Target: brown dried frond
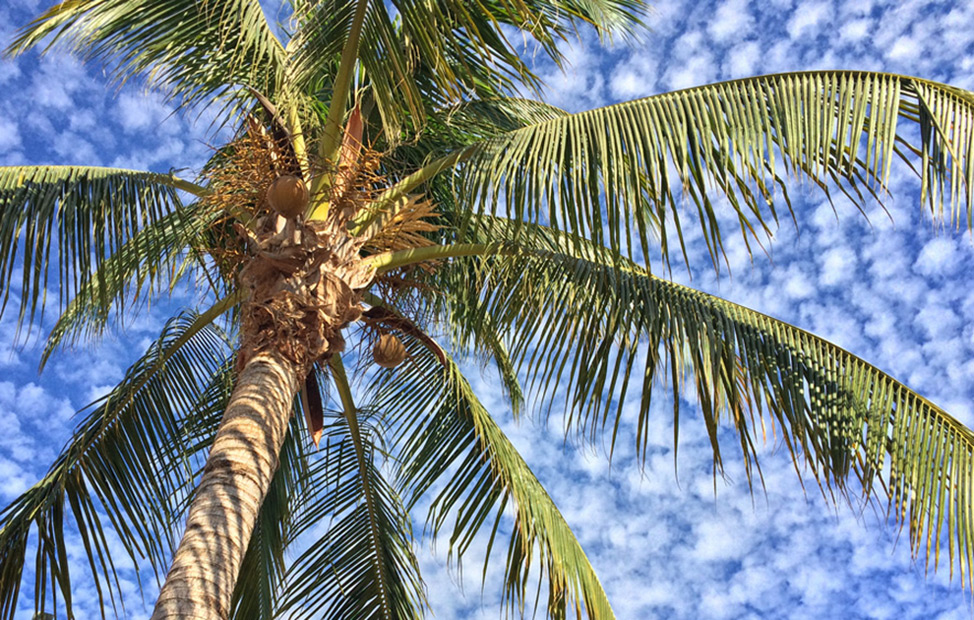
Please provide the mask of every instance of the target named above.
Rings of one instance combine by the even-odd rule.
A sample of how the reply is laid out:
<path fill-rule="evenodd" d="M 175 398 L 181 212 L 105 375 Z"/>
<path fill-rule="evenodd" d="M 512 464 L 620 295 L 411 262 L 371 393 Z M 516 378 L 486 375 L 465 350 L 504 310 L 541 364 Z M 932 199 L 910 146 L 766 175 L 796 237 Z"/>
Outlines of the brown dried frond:
<path fill-rule="evenodd" d="M 382 154 L 366 147 L 356 150 L 354 159 L 344 159 L 339 163 L 330 199 L 330 214 L 339 224 L 345 224 L 353 218 L 376 198 L 386 186 L 386 177 L 377 172 L 381 163 Z"/>
<path fill-rule="evenodd" d="M 268 210 L 264 200 L 268 187 L 281 174 L 300 174 L 292 160 L 289 145 L 273 139 L 267 129 L 250 118 L 247 130 L 239 137 L 224 148 L 222 153 L 215 157 L 212 165 L 204 174 L 214 192 L 206 197 L 204 201 L 239 219 L 257 216 Z"/>
<path fill-rule="evenodd" d="M 424 233 L 430 233 L 438 230 L 442 227 L 429 221 L 439 216 L 435 210 L 435 206 L 430 200 L 415 196 L 410 196 L 406 203 L 394 216 L 384 223 L 383 227 L 364 244 L 363 248 L 372 253 L 396 251 L 435 245 Z"/>
<path fill-rule="evenodd" d="M 297 172 L 290 145 L 284 140 L 274 140 L 268 130 L 252 118 L 248 118 L 246 129 L 233 141 L 216 154 L 203 174 L 213 192 L 201 200 L 210 211 L 222 214 L 210 229 L 212 245 L 209 252 L 222 270 L 234 271 L 249 255 L 247 228 L 251 230 L 256 219 L 268 213 L 269 209 L 266 203 L 266 193 L 269 186 L 281 174 Z"/>
<path fill-rule="evenodd" d="M 364 243 L 363 248 L 371 254 L 430 246 L 436 244 L 423 233 L 432 233 L 442 228 L 428 220 L 439 217 L 431 201 L 411 196 L 406 205 L 393 217 L 389 219 L 377 233 Z M 422 297 L 431 292 L 428 286 L 411 276 L 418 273 L 430 273 L 437 267 L 434 261 L 426 261 L 377 276 L 374 283 L 385 299 L 396 299 L 399 307 L 412 301 L 417 309 L 423 306 Z"/>

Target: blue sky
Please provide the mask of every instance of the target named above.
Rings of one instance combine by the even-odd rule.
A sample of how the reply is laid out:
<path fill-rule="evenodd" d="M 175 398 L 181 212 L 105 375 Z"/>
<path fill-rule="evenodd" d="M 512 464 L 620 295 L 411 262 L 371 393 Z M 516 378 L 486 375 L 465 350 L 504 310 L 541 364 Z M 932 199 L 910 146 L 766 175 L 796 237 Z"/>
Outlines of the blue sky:
<path fill-rule="evenodd" d="M 554 417 L 548 427 L 526 421 L 516 426 L 498 399 L 492 372 L 469 369 L 477 389 L 556 500 L 596 567 L 620 618 L 971 618 L 970 596 L 946 570 L 928 574 L 910 558 L 909 546 L 868 507 L 829 507 L 811 485 L 804 494 L 788 461 L 769 444 L 763 461 L 768 493 L 750 496 L 739 460 L 728 463 L 728 479 L 712 483 L 709 444 L 689 405 L 681 429 L 678 483 L 673 472 L 671 405 L 658 398 L 650 457 L 642 469 L 625 443 L 609 466 L 602 448 L 568 449 Z M 974 264 L 971 235 L 934 221 L 919 207 L 919 180 L 904 166 L 894 166 L 887 214 L 875 205 L 867 205 L 868 222 L 853 206 L 836 200 L 836 211 L 812 188 L 796 183 L 798 231 L 788 222 L 775 232 L 765 255 L 748 256 L 739 240 L 731 239 L 728 251 L 730 273 L 715 277 L 701 238 L 688 238 L 692 273 L 675 268 L 674 278 L 817 332 L 891 373 L 968 424 L 974 424 L 974 291 L 968 283 Z M 633 48 L 602 49 L 587 32 L 571 49 L 572 64 L 563 73 L 542 65 L 550 103 L 577 110 L 724 79 L 799 69 L 865 69 L 917 75 L 974 90 L 974 7 L 958 2 L 813 2 L 728 0 L 715 2 L 673 1 L 659 4 L 648 20 L 653 32 Z M 106 84 L 102 70 L 61 53 L 0 61 L 4 111 L 0 118 L 0 165 L 81 163 L 158 170 L 198 167 L 209 153 L 208 118 L 177 116 L 156 94 Z M 0 321 L 0 503 L 6 504 L 42 476 L 71 431 L 73 413 L 117 383 L 136 354 L 156 336 L 171 307 L 151 307 L 125 320 L 124 330 L 54 359 L 40 376 L 36 346 L 14 347 L 15 324 L 8 312 Z M 446 562 L 444 541 L 432 553 L 424 541 L 418 549 L 436 617 L 498 618 L 501 562 L 491 563 L 483 590 L 474 556 L 465 564 L 463 590 L 457 590 L 458 572 Z M 37 0 L 7 0 L 0 8 L 0 41 L 9 42 L 16 28 L 47 5 Z M 95 597 L 79 542 L 72 566 L 82 617 L 95 617 Z M 130 570 L 127 612 L 131 618 L 147 617 Z M 19 617 L 30 618 L 30 601 L 23 600 Z M 151 602 L 155 588 L 147 582 L 145 597 Z M 193 303 L 187 291 L 175 303 Z"/>

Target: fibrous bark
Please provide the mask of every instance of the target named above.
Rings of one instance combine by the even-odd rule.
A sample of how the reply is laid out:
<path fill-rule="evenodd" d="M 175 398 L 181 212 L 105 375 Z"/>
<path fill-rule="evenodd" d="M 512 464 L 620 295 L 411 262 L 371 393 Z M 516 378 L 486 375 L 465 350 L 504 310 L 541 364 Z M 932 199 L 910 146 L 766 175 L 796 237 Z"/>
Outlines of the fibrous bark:
<path fill-rule="evenodd" d="M 185 532 L 153 612 L 152 619 L 172 618 L 210 620 L 227 618 L 230 612 L 231 597 L 260 507 L 277 467 L 279 453 L 288 426 L 293 395 L 298 388 L 299 371 L 294 362 L 273 351 L 263 351 L 252 357 L 241 373 L 206 464 L 203 477 L 191 507 Z"/>
<path fill-rule="evenodd" d="M 305 223 L 270 216 L 264 220 L 253 243 L 254 256 L 240 274 L 240 283 L 250 292 L 242 310 L 238 382 L 209 455 L 201 483 L 193 501 L 184 535 L 152 616 L 153 620 L 166 618 L 225 619 L 230 614 L 233 590 L 260 508 L 278 464 L 278 455 L 288 426 L 294 396 L 314 362 L 343 350 L 342 328 L 362 315 L 358 290 L 367 284 L 371 275 L 358 258 L 358 246 L 350 244 L 337 226 L 319 222 Z"/>

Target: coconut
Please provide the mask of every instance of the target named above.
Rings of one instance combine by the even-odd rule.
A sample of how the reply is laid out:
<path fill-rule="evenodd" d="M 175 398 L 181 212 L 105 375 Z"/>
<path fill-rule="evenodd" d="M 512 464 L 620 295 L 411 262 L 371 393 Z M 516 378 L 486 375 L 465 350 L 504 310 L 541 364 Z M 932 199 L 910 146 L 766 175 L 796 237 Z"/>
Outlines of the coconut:
<path fill-rule="evenodd" d="M 267 192 L 267 200 L 272 209 L 286 218 L 293 218 L 305 212 L 309 201 L 309 193 L 304 183 L 300 178 L 290 175 L 283 175 L 274 180 Z"/>
<path fill-rule="evenodd" d="M 406 349 L 400 340 L 395 336 L 391 334 L 384 334 L 380 336 L 379 341 L 373 349 L 373 357 L 375 362 L 380 366 L 386 368 L 394 368 L 403 362 L 406 356 Z"/>

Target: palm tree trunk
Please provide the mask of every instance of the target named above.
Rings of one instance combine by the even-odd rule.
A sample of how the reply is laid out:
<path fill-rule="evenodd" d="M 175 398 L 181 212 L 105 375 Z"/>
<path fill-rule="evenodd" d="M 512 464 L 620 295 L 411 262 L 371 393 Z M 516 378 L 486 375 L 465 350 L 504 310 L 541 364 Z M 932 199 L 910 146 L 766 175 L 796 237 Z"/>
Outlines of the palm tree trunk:
<path fill-rule="evenodd" d="M 193 619 L 225 619 L 229 616 L 232 594 L 259 510 L 278 465 L 278 456 L 288 427 L 293 396 L 299 388 L 298 366 L 276 351 L 264 351 L 249 360 L 241 373 L 207 460 L 202 479 L 191 507 L 186 528 L 152 615 L 153 620 L 168 618 Z"/>

